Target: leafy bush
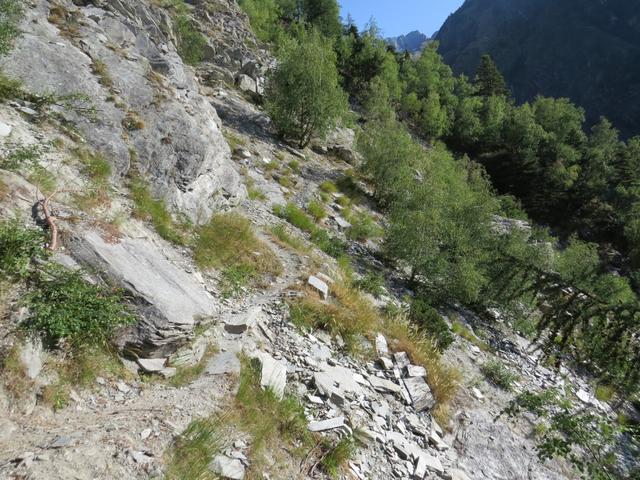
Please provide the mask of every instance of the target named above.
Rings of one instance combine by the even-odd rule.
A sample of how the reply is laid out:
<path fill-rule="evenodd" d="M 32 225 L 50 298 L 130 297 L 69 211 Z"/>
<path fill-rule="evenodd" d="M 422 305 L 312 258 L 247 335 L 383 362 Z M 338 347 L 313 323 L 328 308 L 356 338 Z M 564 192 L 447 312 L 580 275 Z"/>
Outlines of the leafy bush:
<path fill-rule="evenodd" d="M 82 272 L 68 270 L 58 265 L 51 264 L 35 276 L 31 290 L 23 299 L 30 313 L 24 327 L 42 336 L 46 344 L 54 346 L 62 339 L 73 345 L 106 345 L 116 328 L 133 323 L 134 317 L 125 304 L 122 292 L 89 283 L 83 277 Z"/>
<path fill-rule="evenodd" d="M 33 258 L 44 257 L 45 253 L 43 247 L 45 239 L 41 230 L 31 229 L 24 228 L 17 219 L 6 221 L 0 221 L 0 280 L 24 279 L 28 274 L 30 262 Z"/>
<path fill-rule="evenodd" d="M 323 136 L 326 132 L 347 109 L 346 94 L 339 88 L 335 54 L 330 41 L 323 38 L 316 32 L 304 34 L 299 42 L 294 41 L 286 43 L 282 49 L 278 64 L 268 81 L 266 108 L 280 137 L 294 139 L 300 148 L 306 147 L 314 136 Z"/>
<path fill-rule="evenodd" d="M 511 391 L 513 388 L 513 383 L 519 378 L 516 374 L 512 372 L 501 362 L 497 360 L 490 360 L 483 364 L 480 371 L 487 377 L 487 379 L 497 386 L 507 391 Z"/>
<path fill-rule="evenodd" d="M 331 235 L 325 230 L 317 227 L 311 234 L 311 241 L 315 244 L 325 253 L 335 258 L 339 258 L 345 255 L 347 248 L 344 242 L 337 237 Z"/>
<path fill-rule="evenodd" d="M 8 53 L 12 46 L 14 38 L 19 34 L 18 24 L 23 12 L 23 2 L 19 0 L 0 0 L 0 55 L 4 55 Z"/>
<path fill-rule="evenodd" d="M 410 319 L 418 325 L 434 340 L 436 346 L 440 352 L 444 352 L 453 342 L 454 338 L 446 322 L 437 311 L 430 304 L 423 300 L 418 298 L 411 303 L 410 314 Z"/>
<path fill-rule="evenodd" d="M 205 56 L 204 50 L 207 44 L 207 40 L 196 28 L 192 19 L 186 14 L 180 14 L 175 21 L 176 31 L 178 39 L 178 53 L 186 64 L 191 65 L 196 65 L 203 61 Z"/>
<path fill-rule="evenodd" d="M 317 222 L 325 218 L 327 213 L 324 207 L 320 202 L 316 201 L 312 201 L 308 204 L 307 209 L 310 214 L 314 219 Z"/>

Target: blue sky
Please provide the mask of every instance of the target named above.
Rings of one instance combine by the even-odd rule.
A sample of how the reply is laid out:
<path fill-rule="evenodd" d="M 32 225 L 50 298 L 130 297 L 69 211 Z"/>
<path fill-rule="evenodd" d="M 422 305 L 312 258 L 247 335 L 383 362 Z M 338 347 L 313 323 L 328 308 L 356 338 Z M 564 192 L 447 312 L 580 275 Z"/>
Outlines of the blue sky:
<path fill-rule="evenodd" d="M 397 36 L 415 30 L 419 30 L 426 34 L 431 35 L 440 28 L 448 16 L 461 6 L 464 0 L 338 0 L 341 6 L 341 14 L 344 20 L 349 12 L 361 29 L 373 16 L 385 37 Z"/>

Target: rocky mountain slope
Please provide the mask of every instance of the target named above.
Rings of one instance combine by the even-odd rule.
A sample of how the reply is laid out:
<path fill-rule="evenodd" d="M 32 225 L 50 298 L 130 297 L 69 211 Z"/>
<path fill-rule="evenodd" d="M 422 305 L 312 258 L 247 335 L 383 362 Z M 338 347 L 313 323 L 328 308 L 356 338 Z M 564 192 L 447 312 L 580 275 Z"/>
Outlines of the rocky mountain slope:
<path fill-rule="evenodd" d="M 461 386 L 442 425 L 435 418 L 434 391 L 428 386 L 435 376 L 411 356 L 408 346 L 389 332 L 361 332 L 356 346 L 346 345 L 342 336 L 296 322 L 294 299 L 329 308 L 338 316 L 345 297 L 368 316 L 378 318 L 378 307 L 401 306 L 409 290 L 376 256 L 380 239 L 349 240 L 345 206 L 380 223 L 384 220 L 367 197 L 368 186 L 353 179 L 357 192 L 326 187 L 351 177 L 354 131 L 342 128 L 303 153 L 279 142 L 271 132 L 268 118 L 257 103 L 271 57 L 252 36 L 246 19 L 233 0 L 199 0 L 190 12 L 208 40 L 198 67 L 187 66 L 179 54 L 178 25 L 170 10 L 151 0 L 78 2 L 35 0 L 21 24 L 22 33 L 9 56 L 2 60 L 2 74 L 21 80 L 29 93 L 0 104 L 1 158 L 11 157 L 20 146 L 38 152 L 35 169 L 0 170 L 0 220 L 15 218 L 24 228 L 39 229 L 53 216 L 62 243 L 50 260 L 72 269 L 82 268 L 89 282 L 122 288 L 138 321 L 118 332 L 116 367 L 94 366 L 98 374 L 83 384 L 72 384 L 63 396 L 50 394 L 64 378 L 65 345 L 48 348 L 35 339 L 21 335 L 19 326 L 27 313 L 19 298 L 26 285 L 11 285 L 2 291 L 0 350 L 3 360 L 0 386 L 0 477 L 12 479 L 189 479 L 174 472 L 176 457 L 194 452 L 180 449 L 198 423 L 212 417 L 235 420 L 221 429 L 225 437 L 204 449 L 205 478 L 270 478 L 445 479 L 574 479 L 565 464 L 537 461 L 530 424 L 496 417 L 514 395 L 485 380 L 480 368 L 491 359 L 500 359 L 517 373 L 516 389 L 566 386 L 582 407 L 614 415 L 609 405 L 595 400 L 588 382 L 569 370 L 549 371 L 524 338 L 490 326 L 462 308 L 442 313 L 465 332 L 445 355 L 445 363 L 461 373 Z M 140 216 L 140 182 L 173 213 L 172 228 L 185 235 L 221 212 L 248 219 L 263 250 L 250 253 L 259 258 L 265 253 L 281 266 L 256 285 L 243 285 L 229 293 L 224 269 L 199 267 L 189 243 L 174 241 L 156 215 Z M 328 214 L 317 227 L 343 242 L 359 279 L 367 269 L 378 268 L 385 274 L 385 288 L 375 297 L 343 286 L 346 274 L 334 259 L 316 247 L 309 233 L 285 222 L 273 212 L 276 205 L 307 206 L 311 200 L 324 201 Z M 299 456 L 300 444 L 286 444 L 286 434 L 258 450 L 259 436 L 242 422 L 255 398 L 262 399 L 273 409 L 259 417 L 258 428 L 287 406 L 295 411 L 282 428 L 313 433 L 314 446 Z M 356 437 L 360 441 L 335 472 L 329 469 L 322 447 Z M 269 387 L 273 396 L 238 399 L 247 387 L 247 370 L 256 368 L 257 389 Z M 97 184 L 94 166 L 98 157 L 112 167 L 105 184 Z M 52 215 L 42 214 L 42 191 L 46 191 Z M 232 415 L 240 407 L 240 421 Z"/>
<path fill-rule="evenodd" d="M 429 37 L 421 32 L 416 30 L 405 35 L 401 35 L 396 37 L 387 38 L 386 41 L 389 45 L 393 46 L 398 52 L 405 51 L 411 53 L 417 53 L 421 51 L 425 44 L 429 39 Z"/>
<path fill-rule="evenodd" d="M 518 101 L 527 101 L 539 94 L 556 97 L 566 97 L 586 109 L 589 121 L 593 123 L 602 115 L 606 116 L 626 135 L 633 135 L 640 131 L 638 104 L 640 79 L 640 72 L 637 67 L 640 56 L 640 18 L 636 7 L 633 3 L 620 0 L 586 3 L 574 0 L 553 1 L 549 0 L 522 1 L 486 0 L 467 0 L 457 12 L 450 16 L 436 36 L 440 44 L 440 53 L 455 72 L 473 76 L 483 53 L 490 53 L 506 78 Z"/>

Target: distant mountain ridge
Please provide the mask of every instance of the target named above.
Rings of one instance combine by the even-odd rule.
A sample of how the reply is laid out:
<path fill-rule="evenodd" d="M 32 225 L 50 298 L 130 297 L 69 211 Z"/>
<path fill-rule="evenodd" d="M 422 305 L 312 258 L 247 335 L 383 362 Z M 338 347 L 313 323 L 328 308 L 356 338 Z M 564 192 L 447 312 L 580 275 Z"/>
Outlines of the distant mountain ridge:
<path fill-rule="evenodd" d="M 391 37 L 386 39 L 387 43 L 392 46 L 398 51 L 406 51 L 410 53 L 415 53 L 420 52 L 425 44 L 429 41 L 429 37 L 423 33 L 417 30 L 415 30 L 405 35 L 401 35 L 396 37 Z"/>
<path fill-rule="evenodd" d="M 489 53 L 503 73 L 517 101 L 527 101 L 539 94 L 556 97 L 566 97 L 586 109 L 588 122 L 593 123 L 603 114 L 626 136 L 640 133 L 640 10 L 636 2 L 625 0 L 603 0 L 586 2 L 582 0 L 466 0 L 462 7 L 448 18 L 435 37 L 440 43 L 440 53 L 457 74 L 473 76 L 483 53 Z"/>

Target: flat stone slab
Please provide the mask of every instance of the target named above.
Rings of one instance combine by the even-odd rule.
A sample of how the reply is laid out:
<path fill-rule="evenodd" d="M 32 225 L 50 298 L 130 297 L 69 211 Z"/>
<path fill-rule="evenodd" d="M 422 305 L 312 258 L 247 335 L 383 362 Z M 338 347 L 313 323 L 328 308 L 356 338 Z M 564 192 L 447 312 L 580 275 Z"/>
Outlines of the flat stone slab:
<path fill-rule="evenodd" d="M 308 279 L 308 284 L 314 288 L 320 293 L 321 297 L 325 300 L 328 298 L 329 288 L 327 284 L 323 281 L 317 277 L 312 275 Z"/>
<path fill-rule="evenodd" d="M 435 404 L 435 400 L 429 387 L 425 380 L 421 377 L 412 377 L 403 379 L 403 382 L 411 398 L 414 409 L 419 412 L 425 410 L 433 408 Z"/>
<path fill-rule="evenodd" d="M 86 231 L 68 242 L 69 249 L 75 259 L 112 279 L 117 284 L 135 298 L 134 302 L 135 308 L 141 319 L 135 327 L 126 330 L 117 343 L 120 348 L 134 353 L 139 357 L 154 357 L 168 356 L 185 343 L 189 339 L 198 320 L 211 316 L 214 311 L 215 303 L 213 299 L 195 278 L 173 264 L 164 256 L 156 244 L 143 238 L 124 238 L 118 243 L 107 243 L 96 231 Z"/>
<path fill-rule="evenodd" d="M 158 358 L 146 359 L 140 358 L 136 360 L 138 364 L 146 373 L 158 373 L 162 372 L 165 368 L 166 360 L 165 358 Z"/>
<path fill-rule="evenodd" d="M 398 366 L 398 367 L 403 368 L 409 366 L 411 362 L 410 361 L 408 354 L 405 352 L 398 352 L 393 355 L 395 361 Z"/>
<path fill-rule="evenodd" d="M 444 473 L 444 468 L 441 462 L 438 458 L 428 454 L 426 452 L 422 452 L 418 458 L 418 462 L 423 464 L 428 471 L 434 472 L 440 474 Z"/>
<path fill-rule="evenodd" d="M 354 378 L 353 371 L 343 367 L 338 366 L 334 367 L 326 365 L 322 367 L 322 371 L 314 373 L 313 377 L 315 386 L 321 394 L 329 398 L 335 393 L 342 397 L 346 393 L 352 393 L 358 395 L 363 393 L 362 388 Z"/>
<path fill-rule="evenodd" d="M 345 417 L 335 417 L 337 418 L 327 419 L 328 420 L 310 422 L 308 426 L 309 431 L 314 432 L 318 432 L 330 430 L 343 427 L 345 424 Z"/>
<path fill-rule="evenodd" d="M 369 376 L 368 378 L 369 382 L 376 391 L 387 393 L 401 393 L 401 387 L 392 381 L 374 376 Z"/>
<path fill-rule="evenodd" d="M 261 378 L 260 382 L 262 387 L 266 389 L 270 388 L 278 398 L 282 399 L 284 395 L 284 391 L 286 384 L 286 366 L 281 362 L 276 360 L 269 354 L 262 352 L 257 355 L 257 357 L 261 363 Z"/>
<path fill-rule="evenodd" d="M 231 480 L 243 480 L 245 475 L 245 467 L 239 459 L 231 458 L 224 455 L 217 455 L 209 465 L 209 469 L 214 473 L 220 476 L 224 479 Z"/>
<path fill-rule="evenodd" d="M 406 367 L 406 376 L 409 377 L 426 377 L 427 373 L 425 368 L 421 366 L 410 365 Z"/>
<path fill-rule="evenodd" d="M 230 333 L 235 334 L 241 334 L 256 323 L 262 311 L 262 307 L 257 306 L 244 313 L 234 315 L 228 318 L 225 322 L 225 330 Z"/>
<path fill-rule="evenodd" d="M 217 354 L 209 360 L 206 369 L 206 374 L 211 375 L 240 374 L 241 366 L 240 361 L 234 352 L 222 352 Z"/>

